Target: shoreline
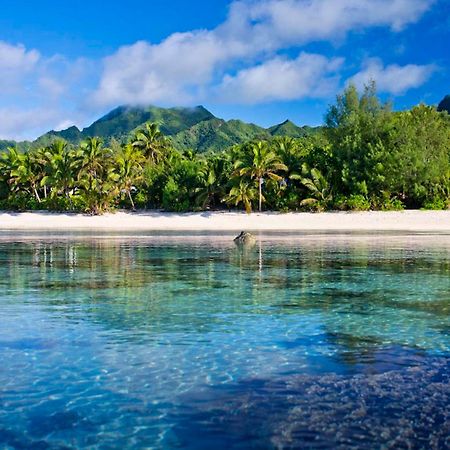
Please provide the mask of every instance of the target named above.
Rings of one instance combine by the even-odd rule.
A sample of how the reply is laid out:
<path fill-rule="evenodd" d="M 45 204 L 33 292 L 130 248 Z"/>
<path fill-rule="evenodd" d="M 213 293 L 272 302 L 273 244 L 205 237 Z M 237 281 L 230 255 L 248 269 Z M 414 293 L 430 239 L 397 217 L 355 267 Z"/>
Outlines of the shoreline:
<path fill-rule="evenodd" d="M 407 210 L 405 211 L 391 211 L 302 213 L 256 212 L 249 215 L 244 212 L 228 212 L 222 211 L 187 213 L 175 213 L 151 211 L 130 212 L 120 211 L 99 216 L 95 216 L 73 213 L 33 212 L 0 212 L 0 231 L 153 231 L 192 231 L 196 232 L 223 231 L 289 231 L 372 232 L 417 232 L 450 233 L 450 211 L 435 211 Z"/>

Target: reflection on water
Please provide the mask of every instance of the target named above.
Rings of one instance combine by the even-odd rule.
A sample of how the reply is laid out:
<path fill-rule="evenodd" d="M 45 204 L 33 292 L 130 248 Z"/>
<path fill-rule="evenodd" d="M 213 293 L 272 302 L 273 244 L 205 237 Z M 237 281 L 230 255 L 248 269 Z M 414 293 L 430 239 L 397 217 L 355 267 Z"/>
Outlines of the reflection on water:
<path fill-rule="evenodd" d="M 238 249 L 228 236 L 68 236 L 25 235 L 0 237 L 0 448 L 91 448 L 113 446 L 117 448 L 281 448 L 308 447 L 377 448 L 381 446 L 445 448 L 449 424 L 448 358 L 450 351 L 450 236 L 358 236 L 262 236 L 255 249 Z"/>

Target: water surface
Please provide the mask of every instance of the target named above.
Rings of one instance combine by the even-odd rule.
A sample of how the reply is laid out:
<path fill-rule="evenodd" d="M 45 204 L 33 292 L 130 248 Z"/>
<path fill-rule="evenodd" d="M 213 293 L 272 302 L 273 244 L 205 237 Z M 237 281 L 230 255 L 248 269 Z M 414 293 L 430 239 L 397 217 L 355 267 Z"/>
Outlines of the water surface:
<path fill-rule="evenodd" d="M 450 429 L 449 390 L 450 318 L 450 236 L 265 234 L 253 249 L 236 249 L 229 235 L 69 235 L 24 234 L 0 234 L 0 448 L 203 448 L 448 448 Z"/>

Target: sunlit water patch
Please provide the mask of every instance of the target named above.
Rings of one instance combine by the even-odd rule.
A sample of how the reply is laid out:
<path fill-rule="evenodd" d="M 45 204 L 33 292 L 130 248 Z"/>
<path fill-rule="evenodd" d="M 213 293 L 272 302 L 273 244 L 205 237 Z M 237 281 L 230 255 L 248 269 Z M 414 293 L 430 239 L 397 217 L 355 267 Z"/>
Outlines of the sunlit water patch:
<path fill-rule="evenodd" d="M 180 236 L 48 236 L 23 234 L 19 236 L 0 235 L 0 448 L 193 448 L 446 448 L 450 443 L 449 379 L 450 327 L 450 236 L 338 236 L 264 235 L 252 249 L 236 249 L 228 235 Z"/>

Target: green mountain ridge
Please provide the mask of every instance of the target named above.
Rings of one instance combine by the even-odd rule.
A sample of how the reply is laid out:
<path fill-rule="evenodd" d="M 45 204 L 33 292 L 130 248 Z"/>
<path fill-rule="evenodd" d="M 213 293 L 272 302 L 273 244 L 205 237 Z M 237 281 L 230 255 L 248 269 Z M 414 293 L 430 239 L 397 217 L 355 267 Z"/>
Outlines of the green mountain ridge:
<path fill-rule="evenodd" d="M 21 150 L 45 146 L 57 139 L 63 139 L 72 144 L 76 145 L 86 138 L 97 136 L 103 139 L 107 144 L 113 139 L 123 142 L 128 140 L 145 122 L 155 122 L 159 124 L 161 131 L 171 139 L 175 148 L 182 150 L 191 149 L 198 152 L 215 151 L 220 151 L 230 146 L 255 139 L 269 139 L 277 136 L 302 137 L 315 131 L 312 127 L 299 127 L 289 120 L 282 123 L 266 129 L 257 125 L 233 119 L 228 121 L 215 117 L 212 113 L 202 106 L 198 106 L 191 108 L 178 107 L 174 108 L 164 108 L 153 106 L 144 107 L 126 106 L 119 106 L 81 131 L 75 125 L 60 131 L 49 131 L 32 142 L 0 141 L 0 150 L 12 145 L 17 145 Z"/>
<path fill-rule="evenodd" d="M 450 95 L 446 95 L 441 101 L 438 106 L 437 109 L 439 111 L 447 111 L 450 115 Z"/>
<path fill-rule="evenodd" d="M 97 136 L 101 138 L 108 144 L 113 139 L 123 142 L 128 140 L 145 122 L 155 122 L 159 124 L 162 132 L 171 138 L 174 146 L 180 150 L 190 149 L 200 152 L 223 150 L 230 146 L 255 139 L 269 139 L 273 137 L 284 137 L 300 138 L 317 132 L 322 127 L 298 126 L 288 119 L 267 129 L 251 123 L 246 123 L 240 120 L 232 120 L 226 121 L 215 116 L 203 106 L 166 108 L 151 106 L 142 107 L 124 105 L 114 109 L 82 130 L 75 126 L 59 131 L 49 131 L 32 142 L 26 141 L 18 142 L 11 140 L 0 140 L 0 151 L 10 146 L 16 146 L 22 151 L 32 148 L 47 146 L 56 139 L 63 139 L 70 143 L 76 145 L 86 138 Z M 437 110 L 450 112 L 450 95 L 446 95 L 438 105 Z"/>

